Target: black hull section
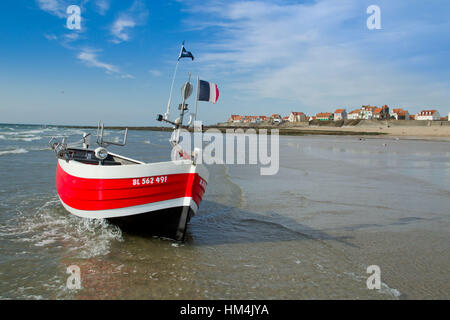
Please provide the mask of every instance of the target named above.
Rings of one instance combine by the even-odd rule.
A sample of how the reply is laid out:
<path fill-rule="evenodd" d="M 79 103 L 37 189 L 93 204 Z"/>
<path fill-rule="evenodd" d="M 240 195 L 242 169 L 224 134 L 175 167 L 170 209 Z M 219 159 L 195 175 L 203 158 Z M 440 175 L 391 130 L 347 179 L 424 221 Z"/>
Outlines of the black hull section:
<path fill-rule="evenodd" d="M 187 206 L 180 206 L 182 207 L 177 207 L 133 215 L 115 218 L 108 218 L 107 220 L 113 224 L 119 226 L 123 232 L 162 237 L 173 239 L 179 241 L 184 241 L 188 223 L 194 214 L 191 208 Z"/>

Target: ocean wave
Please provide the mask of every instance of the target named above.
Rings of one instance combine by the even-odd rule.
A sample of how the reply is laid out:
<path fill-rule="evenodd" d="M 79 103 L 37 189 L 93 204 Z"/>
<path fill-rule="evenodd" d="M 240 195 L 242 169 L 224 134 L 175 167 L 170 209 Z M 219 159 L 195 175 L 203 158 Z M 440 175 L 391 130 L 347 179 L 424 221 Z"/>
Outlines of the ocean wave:
<path fill-rule="evenodd" d="M 47 197 L 47 201 L 36 199 L 37 202 L 46 202 L 36 208 L 29 208 L 27 202 L 17 204 L 17 214 L 6 224 L 0 225 L 0 236 L 4 238 L 8 238 L 15 242 L 28 243 L 37 250 L 43 247 L 64 250 L 73 255 L 82 258 L 89 258 L 108 254 L 110 251 L 110 246 L 113 241 L 122 241 L 122 234 L 120 228 L 111 224 L 107 220 L 101 219 L 91 219 L 75 217 L 63 209 L 58 198 L 54 198 L 49 201 Z"/>
<path fill-rule="evenodd" d="M 24 136 L 35 136 L 35 135 L 44 133 L 48 131 L 53 131 L 49 129 L 44 129 L 42 130 L 32 130 L 16 131 L 10 132 L 12 131 L 1 131 L 0 134 L 5 134 L 15 136 L 19 135 Z"/>
<path fill-rule="evenodd" d="M 43 138 L 41 137 L 34 136 L 30 137 L 8 137 L 0 136 L 0 139 L 3 140 L 16 141 L 20 141 L 31 142 L 36 140 L 40 140 Z"/>
<path fill-rule="evenodd" d="M 29 138 L 20 138 L 16 139 L 19 140 L 29 142 L 33 141 L 40 140 L 43 138 L 41 137 L 31 137 Z"/>
<path fill-rule="evenodd" d="M 48 147 L 40 147 L 30 148 L 30 151 L 48 151 L 52 150 L 50 146 L 46 146 Z"/>
<path fill-rule="evenodd" d="M 1 155 L 14 154 L 19 154 L 28 153 L 28 150 L 27 150 L 23 148 L 17 148 L 19 149 L 9 150 L 0 151 L 0 157 Z"/>
<path fill-rule="evenodd" d="M 34 134 L 23 132 L 0 132 L 0 140 L 15 141 L 22 141 L 29 142 L 42 139 L 42 137 Z"/>
<path fill-rule="evenodd" d="M 53 131 L 53 129 L 47 128 L 44 129 L 32 130 L 21 131 L 20 134 L 41 134 L 45 132 L 52 131 Z"/>

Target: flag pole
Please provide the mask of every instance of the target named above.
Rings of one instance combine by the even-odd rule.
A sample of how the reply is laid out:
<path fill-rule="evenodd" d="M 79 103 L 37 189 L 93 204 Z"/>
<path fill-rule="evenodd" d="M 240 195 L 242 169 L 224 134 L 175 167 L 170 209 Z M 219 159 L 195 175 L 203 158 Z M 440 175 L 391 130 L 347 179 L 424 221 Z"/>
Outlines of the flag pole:
<path fill-rule="evenodd" d="M 169 98 L 167 106 L 167 110 L 164 116 L 165 120 L 169 120 L 170 112 L 170 108 L 174 83 L 176 76 L 177 71 L 181 55 L 183 51 L 184 43 L 184 41 L 183 41 L 180 52 L 179 57 L 176 64 L 172 80 L 170 91 Z"/>

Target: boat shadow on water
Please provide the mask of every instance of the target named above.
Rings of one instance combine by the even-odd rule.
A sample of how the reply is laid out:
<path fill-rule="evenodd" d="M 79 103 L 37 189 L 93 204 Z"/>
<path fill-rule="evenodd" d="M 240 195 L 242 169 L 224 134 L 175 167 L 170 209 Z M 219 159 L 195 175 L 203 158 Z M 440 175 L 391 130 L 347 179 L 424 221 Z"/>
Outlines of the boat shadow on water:
<path fill-rule="evenodd" d="M 198 214 L 191 219 L 186 233 L 185 242 L 186 245 L 214 245 L 293 241 L 303 240 L 318 241 L 323 241 L 327 240 L 336 241 L 348 246 L 354 247 L 358 247 L 349 241 L 353 237 L 345 236 L 338 237 L 300 223 L 289 217 L 284 216 L 274 212 L 255 213 L 237 208 L 224 205 L 212 201 L 204 200 Z M 126 226 L 128 227 L 121 226 L 124 235 L 129 235 L 152 238 L 156 236 L 164 238 L 164 235 L 154 228 L 150 229 L 144 225 Z"/>

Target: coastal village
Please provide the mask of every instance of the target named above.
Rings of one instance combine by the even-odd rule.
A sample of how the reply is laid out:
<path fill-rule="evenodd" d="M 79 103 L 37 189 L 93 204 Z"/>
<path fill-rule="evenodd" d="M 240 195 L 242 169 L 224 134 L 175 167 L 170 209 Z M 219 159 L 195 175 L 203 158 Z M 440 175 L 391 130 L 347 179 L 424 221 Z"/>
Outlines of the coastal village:
<path fill-rule="evenodd" d="M 302 112 L 292 112 L 287 116 L 282 116 L 279 114 L 272 114 L 271 116 L 237 115 L 231 115 L 227 122 L 230 123 L 261 123 L 280 124 L 286 122 L 309 122 L 314 120 L 323 121 L 359 120 L 416 120 L 439 121 L 450 121 L 450 112 L 447 116 L 441 117 L 440 113 L 436 110 L 423 110 L 416 114 L 410 114 L 408 111 L 401 108 L 394 108 L 391 111 L 387 105 L 380 107 L 364 105 L 359 109 L 353 110 L 347 113 L 346 108 L 341 108 L 337 109 L 333 112 L 322 112 L 309 116 Z"/>

